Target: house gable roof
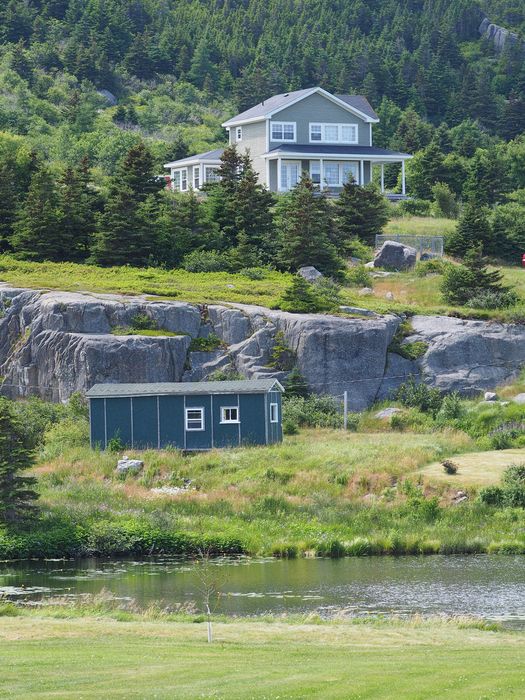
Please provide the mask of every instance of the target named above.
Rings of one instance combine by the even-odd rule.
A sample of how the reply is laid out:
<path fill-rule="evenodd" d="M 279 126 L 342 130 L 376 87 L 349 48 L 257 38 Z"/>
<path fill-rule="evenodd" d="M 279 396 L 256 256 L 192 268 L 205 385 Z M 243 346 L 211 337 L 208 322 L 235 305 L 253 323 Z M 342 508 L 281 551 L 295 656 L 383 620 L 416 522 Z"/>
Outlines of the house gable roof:
<path fill-rule="evenodd" d="M 224 151 L 224 148 L 216 149 L 203 153 L 190 156 L 179 160 L 165 164 L 164 167 L 167 168 L 178 166 L 188 165 L 198 161 L 204 161 L 216 162 L 220 161 L 220 159 Z"/>
<path fill-rule="evenodd" d="M 168 395 L 199 395 L 224 394 L 267 393 L 271 391 L 284 391 L 283 387 L 278 380 L 271 378 L 265 379 L 225 381 L 195 382 L 138 383 L 132 384 L 116 383 L 96 384 L 85 393 L 87 398 L 107 398 Z"/>
<path fill-rule="evenodd" d="M 317 93 L 338 104 L 347 110 L 369 122 L 376 122 L 380 120 L 365 97 L 357 95 L 333 95 L 319 86 L 297 91 L 276 95 L 241 113 L 223 123 L 222 127 L 227 127 L 264 120 L 273 116 L 282 110 L 311 95 Z"/>

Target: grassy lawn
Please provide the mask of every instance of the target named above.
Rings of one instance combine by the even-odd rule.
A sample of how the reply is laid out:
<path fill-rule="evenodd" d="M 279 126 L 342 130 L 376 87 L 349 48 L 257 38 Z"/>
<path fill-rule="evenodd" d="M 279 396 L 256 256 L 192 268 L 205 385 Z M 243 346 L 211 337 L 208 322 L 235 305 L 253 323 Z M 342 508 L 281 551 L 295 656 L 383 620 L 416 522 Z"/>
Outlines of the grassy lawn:
<path fill-rule="evenodd" d="M 377 700 L 439 698 L 469 699 L 522 697 L 525 686 L 525 634 L 483 631 L 451 622 L 339 624 L 295 624 L 246 621 L 215 625 L 216 643 L 206 644 L 204 625 L 163 622 L 121 622 L 103 619 L 4 618 L 0 619 L 0 662 L 2 670 L 2 698 L 80 698 L 91 699 L 122 698 L 154 698 L 248 700 L 318 698 L 323 700 L 368 698 Z"/>
<path fill-rule="evenodd" d="M 400 235 L 446 236 L 456 229 L 457 221 L 452 219 L 416 216 L 406 216 L 406 217 L 391 219 L 387 224 L 385 228 L 385 234 Z"/>
<path fill-rule="evenodd" d="M 433 463 L 423 468 L 419 473 L 427 479 L 459 488 L 481 487 L 499 484 L 504 471 L 510 464 L 525 463 L 525 449 L 508 449 L 496 451 L 477 452 L 459 455 L 452 460 L 458 467 L 458 472 L 454 475 L 446 474 L 440 462 Z"/>

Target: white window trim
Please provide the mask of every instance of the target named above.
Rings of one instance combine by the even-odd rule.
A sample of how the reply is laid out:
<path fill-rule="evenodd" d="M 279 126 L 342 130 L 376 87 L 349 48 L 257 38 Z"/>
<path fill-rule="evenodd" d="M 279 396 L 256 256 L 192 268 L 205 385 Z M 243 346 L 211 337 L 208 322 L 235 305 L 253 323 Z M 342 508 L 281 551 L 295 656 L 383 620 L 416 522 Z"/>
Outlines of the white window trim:
<path fill-rule="evenodd" d="M 270 403 L 270 422 L 275 424 L 279 422 L 279 404 L 275 402 L 271 402 L 273 403 Z M 275 409 L 275 416 L 273 415 L 274 411 Z"/>
<path fill-rule="evenodd" d="M 296 143 L 297 139 L 297 126 L 296 122 L 286 122 L 272 121 L 270 125 L 270 140 L 274 142 L 291 143 Z M 281 139 L 273 137 L 273 126 L 281 126 L 283 135 L 284 137 L 284 126 L 293 126 L 293 139 Z"/>
<path fill-rule="evenodd" d="M 309 125 L 309 142 L 315 144 L 323 143 L 330 144 L 344 144 L 357 145 L 359 141 L 359 125 L 351 123 L 327 123 L 311 122 Z M 337 127 L 338 131 L 338 140 L 326 140 L 324 137 L 324 129 L 326 126 Z M 342 140 L 342 127 L 353 127 L 355 130 L 355 140 Z M 321 128 L 321 139 L 312 139 L 312 126 L 317 126 Z"/>
<path fill-rule="evenodd" d="M 185 412 L 185 428 L 186 432 L 200 432 L 205 431 L 205 411 L 204 407 L 186 407 Z M 189 427 L 188 424 L 188 419 L 189 421 L 188 414 L 192 411 L 200 411 L 201 417 L 201 426 L 203 426 L 199 428 Z M 198 420 L 194 418 L 190 420 Z"/>
<path fill-rule="evenodd" d="M 242 141 L 243 135 L 242 130 L 242 126 L 237 126 L 235 130 L 235 138 L 236 142 L 238 142 Z"/>
<path fill-rule="evenodd" d="M 212 170 L 217 171 L 219 170 L 220 166 L 218 165 L 205 165 L 204 168 L 204 181 L 203 185 L 209 182 L 216 182 L 221 178 L 219 178 L 212 180 L 208 180 L 208 171 Z"/>
<path fill-rule="evenodd" d="M 237 406 L 222 406 L 221 409 L 221 417 L 220 424 L 240 424 L 239 407 Z M 237 412 L 237 419 L 233 420 L 234 419 L 226 419 L 225 416 L 226 411 L 231 411 L 234 410 Z"/>
<path fill-rule="evenodd" d="M 195 190 L 199 190 L 202 184 L 201 181 L 201 167 L 199 164 L 198 166 L 194 166 L 193 171 L 193 187 Z M 196 182 L 197 177 L 198 179 L 198 185 Z"/>
<path fill-rule="evenodd" d="M 342 179 L 343 172 L 342 165 L 346 163 L 354 163 L 357 167 L 357 176 L 355 179 L 356 184 L 360 184 L 361 177 L 360 170 L 360 161 L 341 161 L 327 160 L 323 162 L 321 174 L 321 186 L 328 187 L 343 187 L 347 181 Z M 326 166 L 331 164 L 336 164 L 338 167 L 338 173 L 339 179 L 337 183 L 327 183 L 326 181 L 325 174 Z"/>

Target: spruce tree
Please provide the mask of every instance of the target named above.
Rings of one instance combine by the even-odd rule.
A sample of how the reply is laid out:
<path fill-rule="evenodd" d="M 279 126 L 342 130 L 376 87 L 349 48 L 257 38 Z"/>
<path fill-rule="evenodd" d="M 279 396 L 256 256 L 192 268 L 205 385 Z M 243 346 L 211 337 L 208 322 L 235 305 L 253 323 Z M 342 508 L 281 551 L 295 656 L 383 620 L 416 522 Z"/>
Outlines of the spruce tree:
<path fill-rule="evenodd" d="M 490 300 L 485 308 L 500 308 L 514 304 L 517 300 L 517 296 L 511 288 L 503 285 L 503 275 L 500 269 L 489 270 L 486 261 L 482 258 L 481 245 L 469 250 L 465 256 L 464 265 L 452 265 L 445 271 L 441 285 L 441 291 L 445 300 L 449 303 L 461 305 L 472 304 L 473 300 L 483 298 Z"/>
<path fill-rule="evenodd" d="M 480 244 L 483 252 L 488 252 L 488 248 L 491 240 L 491 229 L 486 210 L 475 203 L 471 201 L 466 204 L 463 212 L 459 220 L 455 231 L 447 237 L 445 244 L 446 248 L 446 252 L 456 257 L 464 257 L 468 251 L 477 248 Z"/>
<path fill-rule="evenodd" d="M 42 166 L 33 174 L 26 198 L 19 212 L 12 238 L 12 247 L 19 256 L 26 259 L 57 261 L 63 261 L 68 259 L 69 251 L 69 241 L 64 239 L 61 226 L 59 200 L 54 179 L 48 168 Z"/>
<path fill-rule="evenodd" d="M 369 245 L 374 245 L 376 235 L 380 235 L 389 218 L 387 200 L 372 186 L 361 187 L 352 181 L 344 184 L 342 191 L 336 202 L 337 231 L 341 248 L 340 252 L 348 251 L 349 243 L 357 238 Z"/>
<path fill-rule="evenodd" d="M 287 398 L 290 396 L 297 397 L 304 397 L 308 396 L 309 391 L 307 383 L 300 371 L 297 367 L 294 367 L 288 375 L 284 383 Z"/>
<path fill-rule="evenodd" d="M 3 161 L 0 165 L 0 251 L 3 252 L 7 250 L 11 247 L 10 241 L 13 233 L 16 220 L 17 209 L 19 202 L 19 194 L 16 182 L 16 172 L 10 163 Z"/>
<path fill-rule="evenodd" d="M 68 259 L 74 261 L 83 261 L 88 255 L 95 229 L 95 218 L 96 196 L 90 180 L 89 164 L 87 159 L 83 159 L 78 170 L 68 167 L 64 172 L 58 182 L 59 188 L 60 223 L 62 237 L 69 247 Z"/>
<path fill-rule="evenodd" d="M 237 240 L 238 229 L 236 225 L 236 214 L 237 200 L 236 195 L 241 177 L 242 159 L 234 145 L 226 148 L 221 158 L 221 164 L 217 171 L 218 181 L 206 187 L 208 193 L 207 204 L 211 217 L 218 225 L 227 247 L 235 247 Z"/>
<path fill-rule="evenodd" d="M 109 190 L 103 212 L 98 218 L 97 230 L 91 252 L 91 260 L 103 265 L 119 265 L 126 264 L 138 266 L 146 265 L 155 251 L 156 235 L 155 223 L 159 190 L 163 186 L 154 175 L 152 156 L 142 142 L 131 149 L 121 162 L 110 182 Z"/>
<path fill-rule="evenodd" d="M 333 233 L 334 224 L 332 208 L 324 194 L 319 192 L 307 174 L 303 174 L 300 181 L 289 194 L 282 197 L 277 206 L 277 220 L 278 246 L 277 261 L 284 270 L 298 271 L 299 267 L 313 265 L 326 275 L 337 276 L 341 273 L 343 265 L 330 238 Z"/>
<path fill-rule="evenodd" d="M 23 523 L 29 519 L 36 511 L 34 502 L 38 497 L 33 488 L 37 480 L 33 477 L 25 476 L 21 473 L 33 465 L 34 460 L 28 433 L 24 430 L 20 419 L 16 416 L 10 403 L 6 398 L 0 398 L 0 524 L 11 526 Z"/>
<path fill-rule="evenodd" d="M 315 291 L 315 288 L 300 275 L 295 275 L 291 285 L 283 293 L 279 302 L 279 307 L 283 310 L 292 313 L 316 313 L 322 310 L 322 305 Z"/>

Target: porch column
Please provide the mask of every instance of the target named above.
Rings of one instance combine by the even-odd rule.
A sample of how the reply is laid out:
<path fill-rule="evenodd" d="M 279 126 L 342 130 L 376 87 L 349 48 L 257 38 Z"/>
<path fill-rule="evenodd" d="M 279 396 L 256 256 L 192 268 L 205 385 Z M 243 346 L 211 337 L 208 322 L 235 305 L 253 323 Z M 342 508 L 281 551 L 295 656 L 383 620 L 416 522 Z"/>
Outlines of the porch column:
<path fill-rule="evenodd" d="M 320 160 L 320 190 L 324 190 L 324 162 L 322 158 Z"/>
<path fill-rule="evenodd" d="M 277 191 L 280 192 L 281 190 L 281 162 L 282 158 L 278 157 L 277 162 Z"/>
<path fill-rule="evenodd" d="M 406 177 L 405 166 L 405 162 L 403 159 L 402 164 L 402 195 L 406 195 Z"/>
<path fill-rule="evenodd" d="M 384 163 L 381 163 L 381 193 L 384 193 L 385 189 L 384 182 Z"/>
<path fill-rule="evenodd" d="M 364 162 L 362 159 L 360 162 L 360 183 L 358 183 L 362 186 L 364 186 Z"/>

